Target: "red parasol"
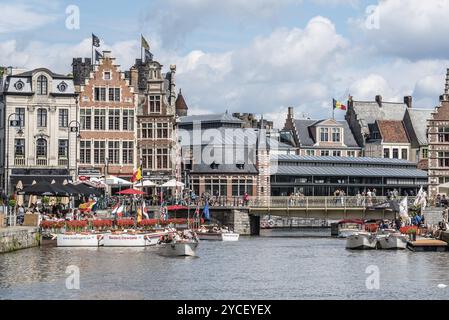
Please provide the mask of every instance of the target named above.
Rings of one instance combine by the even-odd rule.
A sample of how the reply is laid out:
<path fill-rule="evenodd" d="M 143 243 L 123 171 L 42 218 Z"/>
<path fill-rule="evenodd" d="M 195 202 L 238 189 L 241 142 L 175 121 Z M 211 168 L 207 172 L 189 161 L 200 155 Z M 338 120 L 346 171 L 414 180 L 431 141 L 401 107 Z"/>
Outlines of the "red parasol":
<path fill-rule="evenodd" d="M 131 188 L 132 189 L 127 189 L 119 192 L 116 194 L 125 195 L 145 195 L 146 193 L 142 191 Z"/>
<path fill-rule="evenodd" d="M 167 206 L 167 210 L 170 211 L 186 210 L 188 210 L 188 207 L 179 205 L 170 205 L 172 206 Z"/>

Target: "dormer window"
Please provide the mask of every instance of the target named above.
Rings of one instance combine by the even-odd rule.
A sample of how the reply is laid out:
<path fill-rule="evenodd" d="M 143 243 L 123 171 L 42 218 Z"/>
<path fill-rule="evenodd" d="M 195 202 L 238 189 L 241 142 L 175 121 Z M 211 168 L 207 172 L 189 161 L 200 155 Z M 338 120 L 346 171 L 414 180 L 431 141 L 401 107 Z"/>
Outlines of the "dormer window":
<path fill-rule="evenodd" d="M 37 82 L 37 94 L 40 95 L 47 95 L 48 93 L 48 78 L 43 75 L 42 75 L 38 77 Z"/>
<path fill-rule="evenodd" d="M 341 142 L 341 129 L 339 128 L 332 128 L 332 142 Z"/>
<path fill-rule="evenodd" d="M 14 85 L 14 87 L 17 89 L 15 90 L 22 91 L 23 89 L 25 84 L 24 83 L 22 80 L 17 81 Z"/>
<path fill-rule="evenodd" d="M 327 128 L 320 128 L 320 141 L 324 142 L 328 142 L 329 140 L 329 129 Z"/>
<path fill-rule="evenodd" d="M 60 92 L 65 92 L 67 90 L 68 86 L 64 81 L 60 83 L 60 85 L 59 83 L 57 87 Z"/>

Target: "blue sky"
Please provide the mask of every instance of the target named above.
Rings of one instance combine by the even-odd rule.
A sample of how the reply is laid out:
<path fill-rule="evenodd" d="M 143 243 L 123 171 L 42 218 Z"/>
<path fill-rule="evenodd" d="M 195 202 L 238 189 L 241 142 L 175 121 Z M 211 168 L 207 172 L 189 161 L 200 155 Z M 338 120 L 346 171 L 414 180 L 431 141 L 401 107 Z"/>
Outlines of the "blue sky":
<path fill-rule="evenodd" d="M 449 0 L 434 0 L 430 1 L 410 0 L 367 1 L 359 0 L 238 0 L 216 1 L 212 0 L 94 1 L 34 0 L 0 1 L 4 18 L 0 23 L 0 64 L 25 68 L 48 67 L 57 72 L 70 73 L 72 58 L 76 56 L 90 56 L 90 35 L 92 31 L 102 39 L 102 49 L 112 50 L 123 70 L 128 69 L 139 54 L 139 39 L 141 32 L 149 41 L 156 59 L 165 65 L 176 64 L 178 68 L 178 86 L 182 88 L 192 113 L 220 112 L 226 109 L 237 112 L 263 113 L 281 125 L 288 106 L 294 106 L 298 117 L 324 118 L 331 115 L 331 98 L 346 100 L 349 93 L 357 100 L 372 100 L 376 94 L 381 94 L 385 100 L 401 101 L 405 95 L 413 95 L 416 108 L 434 108 L 443 89 L 445 72 L 448 66 L 449 43 L 440 38 L 440 34 L 447 34 L 449 27 L 445 21 L 449 13 Z M 66 29 L 66 7 L 74 4 L 80 9 L 80 30 Z M 379 24 L 374 27 L 367 26 L 367 6 L 378 6 L 374 16 Z"/>

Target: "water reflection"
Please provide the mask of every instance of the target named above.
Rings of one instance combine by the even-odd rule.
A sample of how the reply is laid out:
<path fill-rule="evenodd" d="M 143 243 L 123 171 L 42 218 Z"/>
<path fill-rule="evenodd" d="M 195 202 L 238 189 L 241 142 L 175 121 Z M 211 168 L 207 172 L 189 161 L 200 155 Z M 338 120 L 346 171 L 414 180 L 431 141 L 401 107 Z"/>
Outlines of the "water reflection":
<path fill-rule="evenodd" d="M 212 242 L 201 242 L 197 251 L 199 258 L 173 258 L 161 256 L 155 248 L 55 248 L 49 247 L 25 250 L 0 256 L 0 298 L 5 299 L 223 299 L 398 299 L 413 298 L 418 299 L 449 298 L 449 289 L 438 289 L 438 284 L 449 284 L 448 253 L 414 253 L 407 251 L 346 251 L 344 241 L 315 234 L 306 237 L 286 231 L 272 233 L 275 237 L 242 238 L 239 242 L 228 243 Z M 77 265 L 80 269 L 80 290 L 69 290 L 65 289 L 66 269 L 70 265 Z M 367 290 L 365 283 L 367 277 L 366 268 L 371 265 L 379 266 L 380 273 L 380 290 Z"/>

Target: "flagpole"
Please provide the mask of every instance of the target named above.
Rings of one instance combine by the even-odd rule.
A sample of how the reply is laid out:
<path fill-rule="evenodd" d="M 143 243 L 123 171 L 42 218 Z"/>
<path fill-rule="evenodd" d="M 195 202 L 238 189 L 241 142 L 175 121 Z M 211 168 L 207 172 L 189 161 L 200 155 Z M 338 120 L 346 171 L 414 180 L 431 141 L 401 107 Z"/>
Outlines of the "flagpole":
<path fill-rule="evenodd" d="M 143 52 L 142 41 L 143 36 L 141 33 L 141 60 L 143 64 L 144 60 L 143 62 L 143 57 L 142 50 Z"/>
<path fill-rule="evenodd" d="M 91 59 L 92 63 L 92 72 L 94 69 L 94 47 L 93 36 L 93 32 L 92 34 L 92 41 L 91 45 L 92 57 L 92 61 Z"/>

